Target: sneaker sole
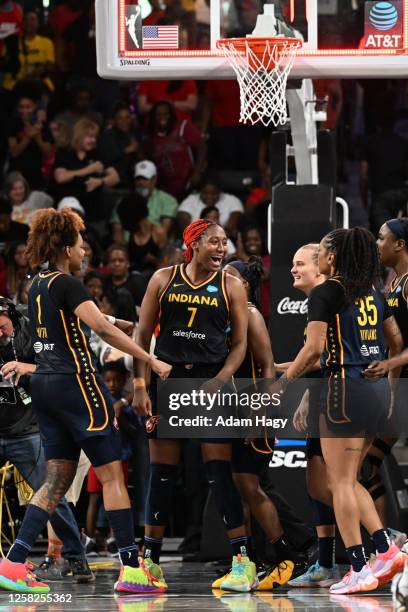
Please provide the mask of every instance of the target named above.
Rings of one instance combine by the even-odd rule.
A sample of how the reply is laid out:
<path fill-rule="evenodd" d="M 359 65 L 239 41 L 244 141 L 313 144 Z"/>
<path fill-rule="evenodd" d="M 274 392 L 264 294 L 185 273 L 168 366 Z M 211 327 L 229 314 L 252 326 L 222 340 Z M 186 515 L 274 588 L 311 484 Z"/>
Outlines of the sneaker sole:
<path fill-rule="evenodd" d="M 327 588 L 336 583 L 340 581 L 340 576 L 334 579 L 328 579 L 321 581 L 312 582 L 312 581 L 297 583 L 293 581 L 289 581 L 287 584 L 292 587 L 297 588 L 312 588 L 314 587 Z"/>
<path fill-rule="evenodd" d="M 223 583 L 218 588 L 219 590 L 237 592 L 250 592 L 257 589 L 259 585 L 259 581 L 257 579 L 251 584 L 253 585 L 247 585 L 244 589 L 244 585 L 241 589 L 239 585 L 225 586 L 223 581 Z"/>
<path fill-rule="evenodd" d="M 393 565 L 387 570 L 385 574 L 375 575 L 379 582 L 379 586 L 382 586 L 386 584 L 391 581 L 394 576 L 398 573 L 402 572 L 405 564 L 406 558 L 403 553 L 399 553 L 393 560 Z"/>
<path fill-rule="evenodd" d="M 290 577 L 288 581 L 277 582 L 279 581 L 274 581 L 272 582 L 272 586 L 269 586 L 269 585 L 266 581 L 270 578 L 268 577 L 267 577 L 260 581 L 260 582 L 257 588 L 257 591 L 271 591 L 279 587 L 286 585 L 290 585 Z M 266 585 L 264 587 L 262 582 L 266 582 Z"/>
<path fill-rule="evenodd" d="M 51 592 L 49 586 L 41 587 L 31 587 L 27 585 L 22 585 L 21 583 L 17 583 L 3 576 L 0 576 L 0 588 L 10 591 L 25 593 L 42 594 Z"/>
<path fill-rule="evenodd" d="M 359 585 L 351 589 L 347 589 L 347 587 L 341 590 L 331 591 L 330 589 L 330 594 L 333 595 L 337 595 L 350 594 L 362 592 L 367 592 L 372 591 L 378 588 L 379 584 L 379 582 L 378 579 L 374 580 L 376 581 L 369 584 Z"/>
<path fill-rule="evenodd" d="M 139 594 L 166 593 L 169 587 L 165 586 L 158 587 L 146 585 L 133 585 L 129 583 L 115 583 L 114 588 L 115 592 L 124 593 Z"/>

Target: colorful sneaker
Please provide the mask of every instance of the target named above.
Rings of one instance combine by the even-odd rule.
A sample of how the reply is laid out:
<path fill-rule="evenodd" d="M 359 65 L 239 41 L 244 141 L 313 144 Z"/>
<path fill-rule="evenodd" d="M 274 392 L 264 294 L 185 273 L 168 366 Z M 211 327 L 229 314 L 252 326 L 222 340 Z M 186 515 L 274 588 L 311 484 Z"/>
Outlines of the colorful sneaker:
<path fill-rule="evenodd" d="M 293 561 L 289 560 L 284 560 L 279 563 L 268 570 L 264 576 L 260 579 L 259 584 L 256 590 L 259 591 L 268 591 L 272 590 L 277 587 L 286 584 L 290 579 L 293 573 L 295 565 Z"/>
<path fill-rule="evenodd" d="M 385 553 L 377 553 L 374 561 L 371 565 L 372 570 L 380 585 L 381 586 L 391 581 L 394 575 L 401 572 L 404 567 L 406 557 L 395 544 L 392 544 Z"/>
<path fill-rule="evenodd" d="M 320 566 L 318 561 L 309 567 L 306 572 L 289 581 L 288 585 L 295 587 L 329 587 L 339 581 L 341 579 L 338 568 L 336 565 L 331 568 L 327 568 Z"/>
<path fill-rule="evenodd" d="M 212 583 L 212 589 L 216 590 L 221 589 L 221 583 L 228 578 L 231 572 L 231 569 L 229 572 L 218 578 Z"/>
<path fill-rule="evenodd" d="M 160 582 L 161 584 L 165 586 L 167 592 L 168 585 L 165 580 L 164 575 L 162 569 L 160 565 L 155 563 L 149 558 L 145 558 L 143 559 L 139 559 L 139 563 L 145 567 L 150 573 L 156 581 Z M 159 592 L 165 592 L 164 590 Z"/>
<path fill-rule="evenodd" d="M 340 582 L 333 584 L 330 588 L 330 594 L 347 594 L 370 591 L 375 590 L 379 584 L 378 580 L 374 575 L 370 565 L 366 564 L 360 572 L 355 572 L 351 567 L 350 569 Z"/>
<path fill-rule="evenodd" d="M 9 561 L 6 557 L 0 561 L 0 588 L 7 590 L 23 593 L 47 593 L 51 590 L 48 585 L 37 580 L 36 576 L 32 572 L 32 565 L 25 563 L 16 563 Z"/>
<path fill-rule="evenodd" d="M 219 588 L 223 590 L 228 590 L 240 592 L 248 592 L 254 589 L 258 586 L 258 579 L 255 564 L 246 556 L 237 555 L 233 557 L 233 561 L 231 571 L 224 579 L 221 583 Z"/>
<path fill-rule="evenodd" d="M 140 565 L 137 569 L 129 566 L 122 566 L 118 580 L 114 586 L 114 590 L 118 592 L 123 592 L 136 594 L 153 593 L 163 593 L 167 591 L 167 584 L 156 579 L 145 566 L 142 560 Z"/>

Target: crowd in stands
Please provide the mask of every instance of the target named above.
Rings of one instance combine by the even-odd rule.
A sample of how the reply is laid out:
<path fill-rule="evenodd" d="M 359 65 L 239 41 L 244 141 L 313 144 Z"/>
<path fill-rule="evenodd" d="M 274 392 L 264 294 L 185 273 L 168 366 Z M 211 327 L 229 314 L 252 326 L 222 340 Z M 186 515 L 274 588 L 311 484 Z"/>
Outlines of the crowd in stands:
<path fill-rule="evenodd" d="M 137 323 L 137 315 L 148 281 L 156 269 L 183 261 L 182 230 L 193 220 L 209 217 L 218 221 L 228 233 L 228 254 L 246 260 L 252 255 L 262 256 L 265 269 L 261 308 L 266 319 L 269 314 L 269 258 L 265 247 L 266 227 L 259 222 L 258 209 L 270 201 L 271 186 L 268 145 L 270 130 L 239 124 L 239 89 L 236 81 L 148 81 L 130 82 L 104 81 L 96 74 L 94 1 L 68 0 L 53 4 L 47 16 L 36 2 L 26 2 L 24 10 L 13 0 L 0 0 L 0 26 L 14 24 L 12 35 L 0 40 L 0 294 L 20 304 L 26 304 L 31 272 L 25 258 L 25 244 L 33 214 L 42 207 L 73 208 L 84 218 L 87 229 L 85 239 L 86 255 L 80 276 L 103 313 Z M 361 161 L 361 206 L 369 210 L 373 230 L 399 211 L 406 213 L 408 144 L 406 126 L 406 81 L 385 82 L 377 93 L 375 109 L 361 101 L 374 90 L 365 83 L 332 81 L 318 83 L 319 97 L 329 96 L 328 123 L 322 127 L 331 129 L 336 137 L 339 156 L 339 180 L 345 182 L 346 161 Z M 185 30 L 186 44 L 206 48 L 208 40 L 207 2 L 197 2 L 197 17 L 192 23 L 190 11 L 179 1 L 161 3 L 151 0 L 152 12 L 143 24 L 170 23 L 170 12 Z M 116 400 L 127 396 L 126 377 L 132 364 L 95 336 L 93 344 L 106 382 Z M 125 432 L 124 462 L 139 448 L 138 465 L 146 465 L 146 447 L 140 447 L 140 419 L 122 405 L 120 421 Z M 100 489 L 92 476 L 88 485 L 91 501 L 87 519 L 88 536 L 95 536 Z M 231 171 L 241 177 L 231 189 Z M 252 179 L 247 183 L 242 180 L 242 172 Z"/>

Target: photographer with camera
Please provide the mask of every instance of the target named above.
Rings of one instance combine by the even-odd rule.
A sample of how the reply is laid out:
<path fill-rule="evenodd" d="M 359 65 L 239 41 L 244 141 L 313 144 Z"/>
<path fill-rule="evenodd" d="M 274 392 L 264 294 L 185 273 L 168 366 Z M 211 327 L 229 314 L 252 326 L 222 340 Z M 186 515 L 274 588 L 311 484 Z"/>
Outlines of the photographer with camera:
<path fill-rule="evenodd" d="M 9 461 L 18 469 L 22 476 L 34 491 L 38 490 L 44 482 L 46 474 L 46 464 L 38 427 L 29 392 L 29 376 L 36 370 L 34 351 L 42 350 L 38 343 L 32 345 L 28 320 L 9 299 L 0 296 L 0 366 L 1 370 L 0 395 L 0 460 Z M 63 543 L 62 555 L 65 560 L 60 570 L 55 563 L 52 569 L 47 558 L 37 571 L 43 580 L 61 579 L 69 572 L 77 582 L 88 582 L 95 579 L 87 563 L 77 524 L 67 501 L 63 498 L 50 519 L 53 529 Z"/>

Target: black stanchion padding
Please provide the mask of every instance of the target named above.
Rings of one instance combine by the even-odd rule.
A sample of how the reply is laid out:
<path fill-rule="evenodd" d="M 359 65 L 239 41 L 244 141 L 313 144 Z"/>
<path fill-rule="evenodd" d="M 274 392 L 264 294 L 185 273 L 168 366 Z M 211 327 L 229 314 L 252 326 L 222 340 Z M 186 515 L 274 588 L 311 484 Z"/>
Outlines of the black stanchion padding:
<path fill-rule="evenodd" d="M 301 223 L 314 221 L 321 222 L 327 222 L 334 226 L 336 219 L 336 211 L 333 186 L 327 185 L 285 185 L 273 186 L 272 193 L 272 222 L 283 221 Z"/>
<path fill-rule="evenodd" d="M 282 185 L 286 184 L 287 178 L 287 158 L 286 154 L 287 138 L 287 133 L 282 131 L 278 132 L 274 132 L 271 134 L 269 146 L 271 177 L 271 185 L 274 186 Z"/>

